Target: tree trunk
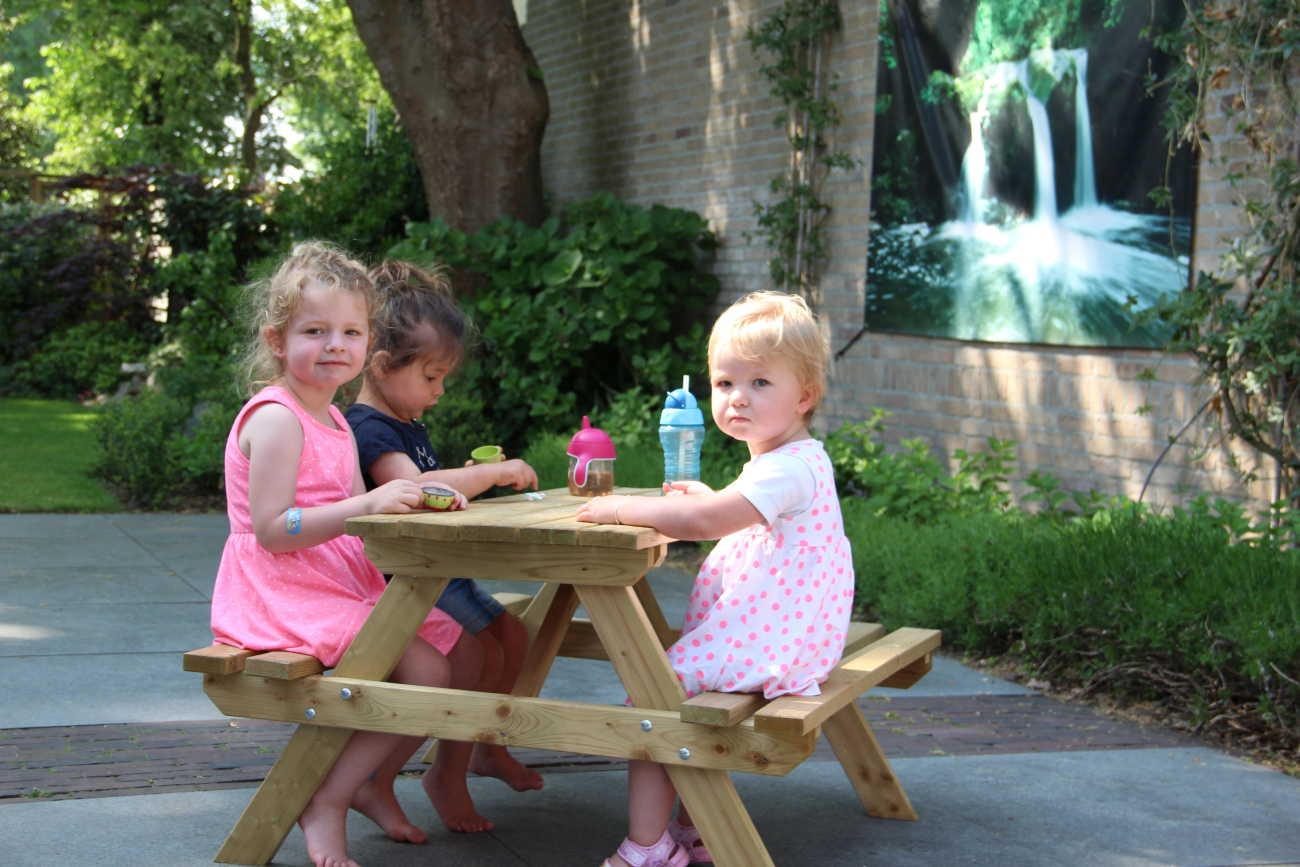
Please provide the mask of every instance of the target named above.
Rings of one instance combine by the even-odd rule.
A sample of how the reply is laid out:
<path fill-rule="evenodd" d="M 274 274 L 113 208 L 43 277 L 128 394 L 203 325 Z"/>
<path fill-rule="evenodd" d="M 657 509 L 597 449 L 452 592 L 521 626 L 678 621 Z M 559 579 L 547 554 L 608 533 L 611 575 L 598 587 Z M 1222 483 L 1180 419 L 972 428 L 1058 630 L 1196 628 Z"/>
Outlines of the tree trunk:
<path fill-rule="evenodd" d="M 534 57 L 523 38 L 510 0 L 348 0 L 356 28 L 397 110 L 416 155 L 431 216 L 443 218 L 452 228 L 471 232 L 500 217 L 509 216 L 534 226 L 544 218 L 539 153 L 549 110 L 547 93 Z"/>

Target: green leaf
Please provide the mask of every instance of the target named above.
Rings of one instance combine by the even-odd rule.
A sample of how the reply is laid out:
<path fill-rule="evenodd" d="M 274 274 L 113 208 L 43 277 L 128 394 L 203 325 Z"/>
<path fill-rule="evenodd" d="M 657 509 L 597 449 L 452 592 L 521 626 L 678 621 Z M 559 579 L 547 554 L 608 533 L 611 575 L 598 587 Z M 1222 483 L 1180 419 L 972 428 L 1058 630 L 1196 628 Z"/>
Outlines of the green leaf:
<path fill-rule="evenodd" d="M 562 251 L 549 261 L 542 269 L 543 282 L 548 286 L 558 286 L 568 282 L 574 275 L 583 262 L 583 256 L 581 252 L 575 249 L 567 249 Z"/>

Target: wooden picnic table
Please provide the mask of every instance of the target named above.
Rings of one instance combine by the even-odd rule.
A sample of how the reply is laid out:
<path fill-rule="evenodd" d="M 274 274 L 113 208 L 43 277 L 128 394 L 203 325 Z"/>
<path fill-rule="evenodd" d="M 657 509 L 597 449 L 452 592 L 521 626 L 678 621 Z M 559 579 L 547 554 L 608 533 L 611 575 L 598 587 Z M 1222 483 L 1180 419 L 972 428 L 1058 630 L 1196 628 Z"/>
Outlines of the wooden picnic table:
<path fill-rule="evenodd" d="M 663 652 L 678 634 L 666 622 L 644 575 L 664 560 L 670 539 L 647 527 L 582 524 L 573 517 L 583 500 L 559 488 L 536 500 L 519 495 L 477 502 L 461 512 L 366 516 L 348 520 L 347 531 L 365 539 L 366 554 L 393 579 L 331 676 L 321 676 L 310 656 L 215 649 L 243 656 L 236 662 L 209 669 L 199 650 L 186 655 L 186 668 L 205 672 L 205 690 L 225 715 L 302 722 L 217 855 L 219 863 L 263 864 L 269 862 L 355 729 L 484 742 L 663 763 L 719 867 L 759 867 L 773 863 L 727 772 L 786 775 L 811 754 L 822 722 L 863 804 L 874 815 L 916 818 L 852 699 L 866 686 L 887 681 L 907 685 L 925 673 L 939 634 L 928 630 L 898 630 L 855 655 L 858 667 L 827 683 L 827 701 L 761 702 L 750 696 L 701 695 L 684 706 L 685 695 Z M 522 615 L 532 639 L 512 696 L 385 682 L 404 650 L 451 577 L 529 581 L 542 585 Z M 631 707 L 537 698 L 554 658 L 558 654 L 609 658 L 635 706 Z M 617 489 L 617 493 L 654 496 L 657 489 Z M 587 609 L 588 621 L 572 617 L 579 603 Z M 756 711 L 770 716 L 757 722 L 749 717 Z"/>

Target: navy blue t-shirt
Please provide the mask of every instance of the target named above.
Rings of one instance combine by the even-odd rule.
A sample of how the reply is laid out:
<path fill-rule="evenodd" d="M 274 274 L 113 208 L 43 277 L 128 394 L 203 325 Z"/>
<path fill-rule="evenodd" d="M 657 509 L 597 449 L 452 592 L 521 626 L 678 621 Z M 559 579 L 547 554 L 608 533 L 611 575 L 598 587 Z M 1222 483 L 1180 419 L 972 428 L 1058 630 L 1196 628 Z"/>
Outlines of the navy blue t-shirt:
<path fill-rule="evenodd" d="M 364 404 L 354 404 L 345 411 L 345 417 L 352 429 L 357 442 L 364 482 L 367 490 L 378 487 L 369 472 L 369 467 L 381 456 L 390 452 L 403 452 L 413 461 L 421 473 L 441 468 L 430 440 L 426 426 L 418 420 L 403 422 Z"/>

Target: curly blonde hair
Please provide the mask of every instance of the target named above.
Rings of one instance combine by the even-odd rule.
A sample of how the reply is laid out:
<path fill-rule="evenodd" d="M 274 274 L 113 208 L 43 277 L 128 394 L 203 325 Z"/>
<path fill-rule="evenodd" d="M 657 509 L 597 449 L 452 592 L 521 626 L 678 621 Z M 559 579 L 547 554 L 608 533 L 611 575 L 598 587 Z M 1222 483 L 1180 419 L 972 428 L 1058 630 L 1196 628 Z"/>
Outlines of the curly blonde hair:
<path fill-rule="evenodd" d="M 812 393 L 813 403 L 803 418 L 806 424 L 811 422 L 816 408 L 825 394 L 829 359 L 829 344 L 822 327 L 804 299 L 797 295 L 768 291 L 759 291 L 747 295 L 733 303 L 715 322 L 708 342 L 708 359 L 711 367 L 718 349 L 728 348 L 741 358 L 751 362 L 777 357 L 791 363 L 801 385 Z"/>
<path fill-rule="evenodd" d="M 254 393 L 283 375 L 283 364 L 274 354 L 264 335 L 268 328 L 282 335 L 300 304 L 304 287 L 314 283 L 333 289 L 357 293 L 364 299 L 368 319 L 373 318 L 375 299 L 374 285 L 364 266 L 339 248 L 322 241 L 304 241 L 294 246 L 272 275 L 251 285 L 247 294 L 249 338 L 241 365 L 248 393 Z"/>

